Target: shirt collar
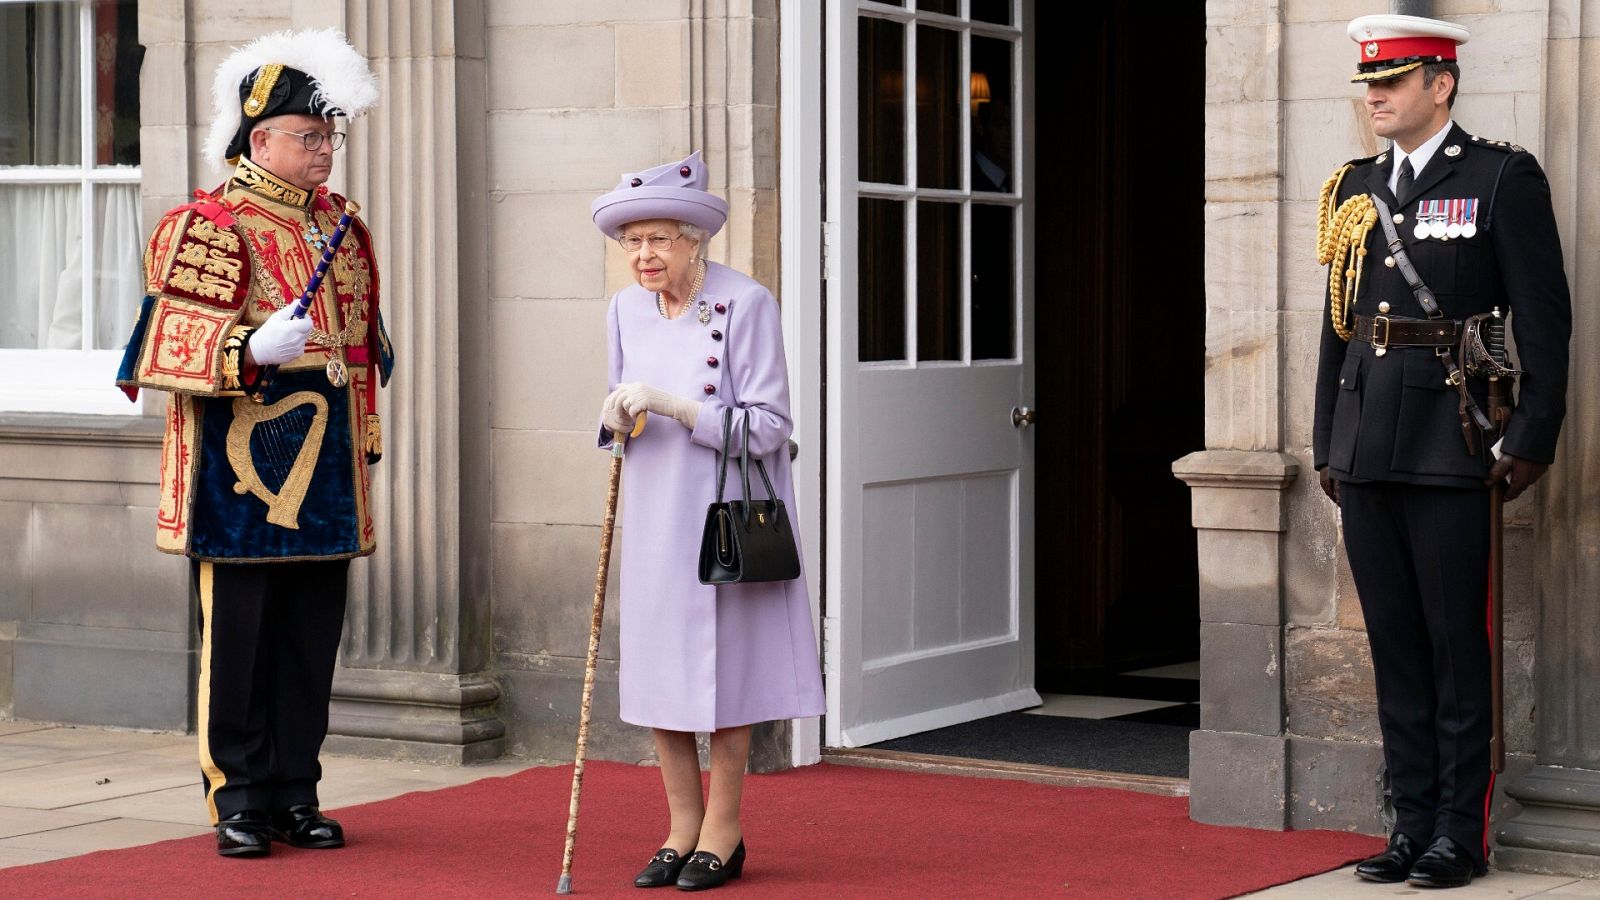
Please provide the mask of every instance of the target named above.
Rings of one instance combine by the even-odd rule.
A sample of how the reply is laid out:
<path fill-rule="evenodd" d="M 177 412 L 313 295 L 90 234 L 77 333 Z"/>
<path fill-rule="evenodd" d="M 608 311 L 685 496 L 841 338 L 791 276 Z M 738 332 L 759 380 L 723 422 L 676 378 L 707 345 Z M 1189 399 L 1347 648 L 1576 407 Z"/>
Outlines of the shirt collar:
<path fill-rule="evenodd" d="M 1442 128 L 1435 134 L 1409 154 L 1402 150 L 1398 144 L 1393 144 L 1392 149 L 1395 155 L 1394 166 L 1391 179 L 1391 188 L 1397 179 L 1401 163 L 1408 158 L 1412 160 L 1413 177 L 1418 177 L 1426 167 L 1435 153 L 1443 143 L 1454 126 L 1453 119 L 1448 119 Z"/>

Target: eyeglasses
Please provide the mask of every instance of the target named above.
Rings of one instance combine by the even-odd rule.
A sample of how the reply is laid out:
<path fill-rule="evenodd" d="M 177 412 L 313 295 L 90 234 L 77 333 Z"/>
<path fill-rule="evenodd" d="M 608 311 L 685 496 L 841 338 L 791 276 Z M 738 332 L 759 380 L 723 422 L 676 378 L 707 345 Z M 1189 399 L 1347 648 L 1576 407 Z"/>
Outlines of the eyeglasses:
<path fill-rule="evenodd" d="M 685 236 L 681 232 L 677 235 L 669 237 L 661 234 L 652 234 L 648 238 L 637 235 L 623 235 L 617 239 L 618 244 L 626 251 L 630 253 L 637 253 L 647 240 L 652 249 L 658 252 L 665 251 L 671 248 L 675 242 Z"/>
<path fill-rule="evenodd" d="M 345 142 L 346 134 L 342 132 L 325 133 L 317 131 L 310 131 L 302 133 L 283 130 L 264 125 L 263 130 L 275 132 L 301 138 L 303 145 L 307 151 L 316 151 L 320 149 L 325 139 L 330 143 L 332 150 L 338 151 Z"/>

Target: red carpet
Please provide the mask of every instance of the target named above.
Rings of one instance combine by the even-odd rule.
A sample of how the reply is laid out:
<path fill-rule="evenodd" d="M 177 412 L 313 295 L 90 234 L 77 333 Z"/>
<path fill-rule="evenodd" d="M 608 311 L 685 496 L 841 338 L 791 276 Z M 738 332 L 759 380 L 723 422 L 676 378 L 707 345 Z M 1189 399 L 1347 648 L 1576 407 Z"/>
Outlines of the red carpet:
<path fill-rule="evenodd" d="M 1110 790 L 1054 787 L 1018 782 L 821 765 L 748 779 L 744 816 L 749 856 L 744 876 L 716 895 L 771 898 L 916 897 L 1222 898 L 1325 871 L 1381 849 L 1376 838 L 1336 832 L 1268 832 L 1193 824 L 1187 817 L 1187 800 Z M 0 896 L 77 898 L 205 896 L 474 898 L 552 896 L 559 876 L 571 767 L 537 769 L 448 789 L 407 795 L 336 812 L 351 836 L 345 850 L 296 850 L 277 845 L 268 860 L 226 860 L 215 855 L 210 835 L 0 870 Z M 666 832 L 665 808 L 657 769 L 591 762 L 586 779 L 574 873 L 574 896 L 644 898 L 682 896 L 670 889 L 643 895 L 630 884 Z"/>

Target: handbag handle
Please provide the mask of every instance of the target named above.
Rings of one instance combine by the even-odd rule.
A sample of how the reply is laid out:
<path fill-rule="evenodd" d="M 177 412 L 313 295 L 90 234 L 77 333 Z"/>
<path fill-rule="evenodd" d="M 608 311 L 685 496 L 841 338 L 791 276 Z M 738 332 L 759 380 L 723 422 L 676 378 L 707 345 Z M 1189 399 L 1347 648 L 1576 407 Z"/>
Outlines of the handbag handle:
<path fill-rule="evenodd" d="M 725 407 L 723 411 L 722 434 L 717 482 L 717 503 L 722 503 L 724 499 L 727 470 L 731 448 L 733 407 Z M 747 408 L 743 413 L 741 425 L 741 442 L 739 456 L 740 476 L 745 501 L 752 500 L 749 472 L 749 450 L 750 416 Z M 774 501 L 776 497 L 771 480 L 762 460 L 758 456 L 755 461 L 756 468 L 766 489 L 768 501 Z M 744 515 L 747 524 L 750 507 L 746 505 Z"/>

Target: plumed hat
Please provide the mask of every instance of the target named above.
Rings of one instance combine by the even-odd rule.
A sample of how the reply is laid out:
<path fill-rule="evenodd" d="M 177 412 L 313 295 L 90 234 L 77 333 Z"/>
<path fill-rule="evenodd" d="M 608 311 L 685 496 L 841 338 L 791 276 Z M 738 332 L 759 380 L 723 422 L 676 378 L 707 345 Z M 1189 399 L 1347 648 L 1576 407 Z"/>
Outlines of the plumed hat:
<path fill-rule="evenodd" d="M 600 231 L 609 237 L 616 237 L 628 223 L 651 219 L 666 219 L 690 223 L 704 230 L 708 238 L 719 231 L 728 217 L 728 203 L 707 191 L 708 172 L 698 150 L 684 160 L 633 173 L 625 173 L 612 191 L 596 199 L 591 206 L 593 220 Z"/>
<path fill-rule="evenodd" d="M 1457 60 L 1457 46 L 1468 41 L 1471 32 L 1465 27 L 1435 19 L 1404 15 L 1383 14 L 1363 16 L 1348 23 L 1347 34 L 1358 46 L 1358 73 L 1350 80 L 1357 83 L 1373 82 L 1398 76 L 1429 63 Z"/>
<path fill-rule="evenodd" d="M 337 29 L 282 31 L 265 35 L 236 50 L 218 66 L 213 85 L 214 119 L 203 149 L 204 157 L 217 166 L 232 165 L 248 151 L 250 132 L 260 120 L 280 115 L 359 116 L 375 106 L 379 97 L 378 82 L 365 60 Z"/>

